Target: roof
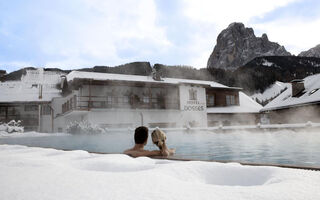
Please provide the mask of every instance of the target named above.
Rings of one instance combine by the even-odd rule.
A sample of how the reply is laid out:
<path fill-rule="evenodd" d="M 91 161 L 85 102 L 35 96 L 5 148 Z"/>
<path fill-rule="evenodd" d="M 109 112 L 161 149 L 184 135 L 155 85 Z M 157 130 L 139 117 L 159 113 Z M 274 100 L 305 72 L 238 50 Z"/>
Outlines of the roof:
<path fill-rule="evenodd" d="M 286 89 L 290 86 L 291 88 L 291 84 L 290 83 L 286 83 L 278 81 L 275 82 L 275 83 L 270 86 L 262 93 L 256 93 L 251 96 L 252 99 L 256 99 L 260 101 L 261 102 L 263 102 L 273 98 L 277 96 Z"/>
<path fill-rule="evenodd" d="M 311 104 L 320 103 L 320 74 L 316 74 L 316 75 L 309 76 L 304 79 L 303 78 L 305 90 L 304 91 L 305 93 L 299 97 L 292 97 L 292 85 L 289 85 L 288 89 L 286 90 L 273 100 L 264 107 L 261 111 L 264 111 L 281 109 Z"/>
<path fill-rule="evenodd" d="M 262 107 L 262 106 L 248 96 L 242 92 L 239 92 L 239 101 L 240 105 L 235 106 L 217 107 L 213 107 L 207 108 L 207 113 L 217 113 L 215 114 L 224 113 L 259 113 Z"/>
<path fill-rule="evenodd" d="M 26 75 L 22 76 L 21 81 L 8 81 L 0 83 L 0 103 L 6 103 L 39 102 L 51 102 L 52 98 L 61 96 L 60 91 L 56 88 L 56 84 L 60 82 L 60 73 L 44 72 L 42 68 L 37 70 L 28 70 Z M 43 98 L 39 99 L 39 85 L 42 85 L 42 97 Z"/>
<path fill-rule="evenodd" d="M 72 71 L 67 76 L 67 81 L 72 81 L 76 79 L 89 79 L 105 81 L 109 80 L 120 81 L 144 82 L 151 83 L 156 83 L 177 84 L 190 84 L 205 85 L 216 88 L 217 88 L 240 89 L 242 88 L 233 87 L 229 87 L 213 81 L 196 80 L 186 79 L 166 78 L 162 78 L 162 81 L 158 81 L 154 80 L 151 76 L 129 75 L 122 74 L 102 73 L 92 72 Z"/>
<path fill-rule="evenodd" d="M 305 80 L 301 79 L 295 79 L 290 82 L 292 83 L 296 83 L 303 82 Z"/>
<path fill-rule="evenodd" d="M 7 81 L 9 82 L 0 83 L 0 103 L 4 103 L 11 102 L 11 103 L 16 102 L 49 102 L 53 99 L 52 98 L 61 96 L 59 90 L 53 88 L 49 88 L 45 86 L 43 86 L 42 98 L 40 100 L 39 97 L 39 90 L 38 86 L 33 86 L 20 81 Z"/>

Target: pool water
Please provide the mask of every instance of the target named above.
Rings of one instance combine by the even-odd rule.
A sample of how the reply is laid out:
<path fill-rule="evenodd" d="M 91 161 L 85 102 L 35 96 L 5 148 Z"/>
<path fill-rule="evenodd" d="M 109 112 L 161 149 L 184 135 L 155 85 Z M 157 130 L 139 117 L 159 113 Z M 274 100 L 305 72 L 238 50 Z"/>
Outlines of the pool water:
<path fill-rule="evenodd" d="M 229 161 L 257 163 L 270 164 L 287 164 L 291 165 L 320 167 L 320 132 L 314 131 L 310 132 L 304 131 L 295 131 L 283 130 L 275 132 L 252 132 L 240 131 L 228 133 L 199 132 L 167 132 L 167 143 L 169 147 L 176 149 L 176 156 L 180 158 L 191 159 Z M 0 138 L 0 144 L 16 144 L 37 147 L 47 147 L 59 149 L 78 150 L 84 150 L 93 152 L 112 153 L 120 153 L 134 145 L 133 136 L 133 132 L 122 132 L 94 135 L 70 135 L 66 134 L 56 135 L 50 135 L 35 137 L 26 136 L 12 137 L 4 137 Z M 150 136 L 146 148 L 151 151 L 158 148 L 152 144 Z"/>

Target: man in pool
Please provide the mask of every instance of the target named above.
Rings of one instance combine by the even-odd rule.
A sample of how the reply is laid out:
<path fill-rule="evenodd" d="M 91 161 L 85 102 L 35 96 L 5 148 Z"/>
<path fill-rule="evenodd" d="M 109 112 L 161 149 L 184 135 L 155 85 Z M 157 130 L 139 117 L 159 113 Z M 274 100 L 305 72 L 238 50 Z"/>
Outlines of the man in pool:
<path fill-rule="evenodd" d="M 175 151 L 174 149 L 168 149 L 165 142 L 166 137 L 164 133 L 161 130 L 157 129 L 153 131 L 152 135 L 152 139 L 154 143 L 158 146 L 160 150 L 152 150 L 154 151 L 145 150 L 144 147 L 147 143 L 148 137 L 148 128 L 143 126 L 141 126 L 135 129 L 134 139 L 135 141 L 135 146 L 132 148 L 125 151 L 124 152 L 124 153 L 133 157 L 146 156 L 166 156 L 173 155 Z"/>

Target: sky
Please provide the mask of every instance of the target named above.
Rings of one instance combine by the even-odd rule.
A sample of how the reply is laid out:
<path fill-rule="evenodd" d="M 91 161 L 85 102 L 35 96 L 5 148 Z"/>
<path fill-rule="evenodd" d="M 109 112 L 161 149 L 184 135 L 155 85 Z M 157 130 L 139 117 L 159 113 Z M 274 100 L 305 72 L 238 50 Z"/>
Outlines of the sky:
<path fill-rule="evenodd" d="M 0 68 L 10 72 L 27 66 L 42 67 L 57 67 L 63 69 L 73 69 L 85 67 L 92 67 L 97 65 L 114 66 L 137 61 L 147 61 L 153 64 L 158 63 L 170 65 L 185 65 L 200 68 L 206 67 L 208 59 L 215 45 L 218 34 L 232 22 L 242 22 L 247 27 L 252 27 L 259 38 L 263 33 L 267 34 L 270 41 L 277 42 L 282 45 L 290 52 L 296 55 L 315 46 L 320 43 L 320 1 L 316 0 L 188 0 L 58 0 L 0 0 Z"/>

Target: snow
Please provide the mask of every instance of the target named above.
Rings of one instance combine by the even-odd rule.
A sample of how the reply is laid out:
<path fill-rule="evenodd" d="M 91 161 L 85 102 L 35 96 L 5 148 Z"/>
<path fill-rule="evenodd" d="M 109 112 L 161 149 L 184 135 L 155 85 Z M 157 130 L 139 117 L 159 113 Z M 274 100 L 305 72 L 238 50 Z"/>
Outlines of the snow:
<path fill-rule="evenodd" d="M 44 72 L 41 68 L 37 70 L 27 70 L 27 73 L 21 77 L 21 81 L 8 81 L 0 83 L 0 103 L 3 102 L 48 102 L 52 100 L 52 98 L 61 96 L 60 91 L 56 88 L 56 84 L 60 83 L 60 73 L 54 72 Z M 38 85 L 42 85 L 42 99 L 39 98 L 39 94 L 40 86 Z"/>
<path fill-rule="evenodd" d="M 72 71 L 67 76 L 67 81 L 72 81 L 75 79 L 84 79 L 105 80 L 126 81 L 143 82 L 156 83 L 177 84 L 181 84 L 185 83 L 190 84 L 194 84 L 205 85 L 218 88 L 233 88 L 212 81 L 194 80 L 186 79 L 164 78 L 162 78 L 162 81 L 158 81 L 154 80 L 151 76 L 127 75 L 122 74 L 102 73 L 92 72 L 88 72 Z M 241 89 L 239 88 L 234 88 L 237 89 Z"/>
<path fill-rule="evenodd" d="M 264 61 L 262 64 L 262 65 L 270 67 L 271 66 L 275 64 L 264 59 L 263 61 Z"/>
<path fill-rule="evenodd" d="M 39 95 L 39 88 L 37 87 L 32 87 L 32 85 L 31 84 L 27 84 L 21 81 L 7 81 L 9 82 L 0 83 L 0 102 L 48 102 L 52 100 L 52 98 L 61 96 L 59 90 L 51 88 L 43 88 L 42 98 L 40 100 Z"/>
<path fill-rule="evenodd" d="M 69 135 L 71 134 L 63 133 L 41 133 L 33 131 L 27 132 L 20 132 L 8 133 L 4 131 L 0 131 L 0 139 L 3 138 L 14 138 L 21 137 L 21 138 L 28 137 L 35 137 L 52 136 L 64 136 Z"/>
<path fill-rule="evenodd" d="M 207 113 L 259 113 L 259 112 L 262 108 L 262 106 L 253 100 L 248 96 L 242 92 L 239 92 L 239 97 L 240 105 L 238 106 L 217 107 L 213 107 L 207 108 Z"/>
<path fill-rule="evenodd" d="M 289 86 L 287 90 L 286 90 L 282 93 L 276 98 L 266 105 L 262 110 L 262 111 L 279 109 L 280 108 L 284 108 L 292 106 L 296 106 L 300 105 L 313 103 L 320 102 L 320 90 L 316 90 L 316 89 L 320 89 L 320 74 L 316 74 L 316 75 L 309 76 L 304 79 L 305 92 L 306 93 L 299 97 L 292 97 L 292 90 L 291 83 Z M 313 93 L 311 92 L 316 91 Z"/>
<path fill-rule="evenodd" d="M 175 161 L 151 159 L 146 157 L 134 158 L 120 154 L 93 154 L 83 151 L 65 151 L 13 145 L 0 145 L 0 185 L 1 199 L 8 199 L 12 200 L 19 199 L 29 200 L 58 199 L 78 200 L 119 199 L 123 200 L 130 199 L 200 199 L 239 200 L 243 199 L 250 200 L 263 199 L 274 200 L 293 199 L 297 200 L 320 199 L 320 172 L 311 171 L 270 167 L 243 166 L 237 163 L 229 163 L 225 164 L 213 162 L 189 161 Z"/>
<path fill-rule="evenodd" d="M 16 132 L 20 133 L 24 132 L 24 127 L 20 126 L 21 122 L 20 120 L 16 122 L 15 120 L 11 120 L 10 122 L 6 123 L 4 123 L 0 122 L 0 135 L 12 134 L 12 133 Z"/>
<path fill-rule="evenodd" d="M 286 88 L 292 87 L 290 83 L 286 83 L 278 81 L 277 81 L 273 84 L 262 93 L 256 93 L 251 96 L 251 98 L 259 100 L 261 102 L 268 100 L 275 97 L 279 94 L 282 93 L 280 92 Z"/>

